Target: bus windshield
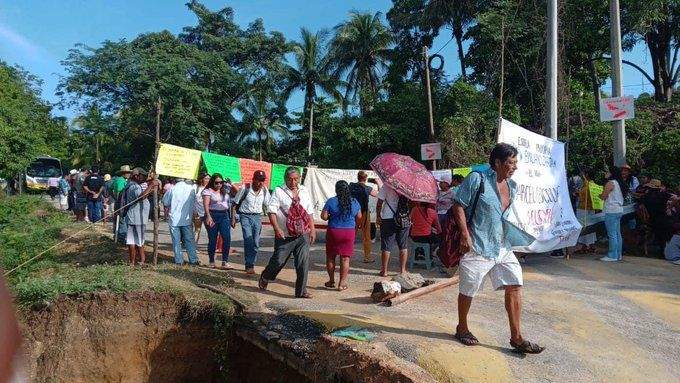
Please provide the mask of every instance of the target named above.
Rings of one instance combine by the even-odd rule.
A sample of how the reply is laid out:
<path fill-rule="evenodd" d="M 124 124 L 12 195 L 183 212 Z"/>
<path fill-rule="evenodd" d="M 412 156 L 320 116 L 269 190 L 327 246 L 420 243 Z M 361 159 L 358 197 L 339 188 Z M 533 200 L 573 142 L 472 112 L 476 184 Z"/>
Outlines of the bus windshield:
<path fill-rule="evenodd" d="M 26 173 L 28 176 L 35 177 L 61 177 L 62 174 L 61 169 L 61 164 L 59 160 L 54 158 L 39 158 L 32 162 L 29 166 Z"/>

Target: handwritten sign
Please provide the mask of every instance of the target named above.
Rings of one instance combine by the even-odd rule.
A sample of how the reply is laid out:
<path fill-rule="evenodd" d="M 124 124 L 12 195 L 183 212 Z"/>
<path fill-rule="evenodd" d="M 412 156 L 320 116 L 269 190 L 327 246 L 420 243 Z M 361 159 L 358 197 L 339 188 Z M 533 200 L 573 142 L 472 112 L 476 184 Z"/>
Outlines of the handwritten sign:
<path fill-rule="evenodd" d="M 241 182 L 244 184 L 250 184 L 252 181 L 253 175 L 256 170 L 261 170 L 265 172 L 266 178 L 265 185 L 268 189 L 270 184 L 271 178 L 271 163 L 267 162 L 241 158 L 239 160 L 241 172 Z"/>
<path fill-rule="evenodd" d="M 591 181 L 588 185 L 590 197 L 593 210 L 603 210 L 604 202 L 599 196 L 603 193 L 604 187 L 597 184 Z"/>
<path fill-rule="evenodd" d="M 604 98 L 600 100 L 600 121 L 612 121 L 630 119 L 634 118 L 634 97 L 626 96 L 624 97 Z"/>
<path fill-rule="evenodd" d="M 453 175 L 459 175 L 463 177 L 466 177 L 472 170 L 472 168 L 470 167 L 466 167 L 462 168 L 457 168 L 451 169 Z"/>
<path fill-rule="evenodd" d="M 452 181 L 452 174 L 450 169 L 445 169 L 441 170 L 436 170 L 430 171 L 437 182 L 445 182 L 450 184 Z"/>
<path fill-rule="evenodd" d="M 564 144 L 560 142 L 527 130 L 506 120 L 502 120 L 498 141 L 513 145 L 518 151 L 518 167 L 512 177 L 517 186 L 513 203 L 513 212 L 508 219 L 512 222 L 537 239 L 530 245 L 516 250 L 527 252 L 545 252 L 575 245 L 582 227 L 574 214 L 569 196 L 565 167 Z"/>
<path fill-rule="evenodd" d="M 270 188 L 273 189 L 286 183 L 284 177 L 286 169 L 291 165 L 277 164 L 272 164 L 271 177 Z M 302 175 L 303 173 L 303 168 L 298 166 L 299 174 Z"/>
<path fill-rule="evenodd" d="M 241 182 L 241 171 L 239 159 L 235 157 L 228 156 L 207 152 L 202 153 L 204 163 L 206 167 L 207 173 L 211 175 L 215 173 L 219 173 L 226 179 L 230 179 L 233 183 L 237 183 Z"/>
<path fill-rule="evenodd" d="M 442 158 L 441 143 L 428 143 L 426 144 L 421 144 L 421 160 L 438 160 Z"/>
<path fill-rule="evenodd" d="M 197 178 L 201 159 L 201 151 L 189 149 L 167 144 L 161 144 L 159 150 L 155 168 L 157 174 L 162 175 L 193 180 Z"/>

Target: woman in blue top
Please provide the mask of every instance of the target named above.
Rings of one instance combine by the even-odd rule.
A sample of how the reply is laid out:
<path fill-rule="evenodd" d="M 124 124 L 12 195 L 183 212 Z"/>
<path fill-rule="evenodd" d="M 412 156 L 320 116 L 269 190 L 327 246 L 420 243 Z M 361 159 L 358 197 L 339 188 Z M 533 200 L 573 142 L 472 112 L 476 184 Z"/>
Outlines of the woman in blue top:
<path fill-rule="evenodd" d="M 340 291 L 347 289 L 347 281 L 349 270 L 349 260 L 353 253 L 356 229 L 356 225 L 362 218 L 360 203 L 350 195 L 349 186 L 347 182 L 342 180 L 337 182 L 335 186 L 336 196 L 328 199 L 321 213 L 321 218 L 329 223 L 326 234 L 326 266 L 329 277 L 329 281 L 325 283 L 326 288 L 335 288 L 334 278 L 335 268 L 335 261 L 337 256 L 341 256 L 340 273 L 340 278 L 338 289 Z"/>

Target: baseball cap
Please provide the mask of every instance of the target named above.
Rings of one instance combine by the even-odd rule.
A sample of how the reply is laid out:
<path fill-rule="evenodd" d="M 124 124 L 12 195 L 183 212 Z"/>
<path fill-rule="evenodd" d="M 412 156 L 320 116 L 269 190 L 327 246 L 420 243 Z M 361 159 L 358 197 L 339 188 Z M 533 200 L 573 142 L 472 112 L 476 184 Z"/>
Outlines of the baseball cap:
<path fill-rule="evenodd" d="M 144 175 L 148 175 L 148 174 L 143 168 L 139 167 L 135 167 L 132 171 L 132 174 L 135 175 L 139 174 Z"/>
<path fill-rule="evenodd" d="M 266 175 L 264 171 L 260 170 L 256 170 L 253 174 L 253 180 L 256 181 L 265 181 L 266 179 Z"/>

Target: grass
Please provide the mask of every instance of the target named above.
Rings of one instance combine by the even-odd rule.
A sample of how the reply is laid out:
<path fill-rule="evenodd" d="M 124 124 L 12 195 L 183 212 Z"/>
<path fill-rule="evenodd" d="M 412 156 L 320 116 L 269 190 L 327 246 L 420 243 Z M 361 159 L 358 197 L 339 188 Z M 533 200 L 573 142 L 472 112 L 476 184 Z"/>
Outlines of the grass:
<path fill-rule="evenodd" d="M 102 226 L 82 233 L 12 274 L 8 280 L 18 306 L 24 309 L 44 307 L 60 295 L 76 296 L 94 292 L 109 292 L 118 294 L 147 290 L 185 296 L 189 306 L 184 315 L 188 317 L 204 316 L 228 318 L 235 312 L 236 306 L 228 297 L 198 287 L 197 284 L 206 284 L 220 289 L 233 285 L 233 281 L 226 273 L 194 267 L 184 267 L 161 263 L 156 267 L 142 268 L 131 268 L 127 263 L 127 253 L 123 246 L 115 245 Z M 49 202 L 35 196 L 20 196 L 0 199 L 0 264 L 6 270 L 10 269 L 86 226 L 82 223 L 73 223 L 70 215 L 54 209 Z"/>

